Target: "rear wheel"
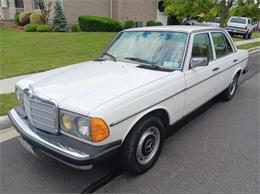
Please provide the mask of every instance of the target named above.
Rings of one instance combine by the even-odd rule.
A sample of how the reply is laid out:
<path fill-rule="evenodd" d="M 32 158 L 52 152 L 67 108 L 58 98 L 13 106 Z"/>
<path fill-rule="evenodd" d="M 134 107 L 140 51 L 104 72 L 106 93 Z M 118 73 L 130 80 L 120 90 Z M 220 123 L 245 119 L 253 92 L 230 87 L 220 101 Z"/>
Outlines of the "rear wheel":
<path fill-rule="evenodd" d="M 226 102 L 227 101 L 231 100 L 234 96 L 237 89 L 238 78 L 238 74 L 236 74 L 233 78 L 227 89 L 223 92 L 223 98 Z"/>
<path fill-rule="evenodd" d="M 142 120 L 135 126 L 127 137 L 122 148 L 121 155 L 121 159 L 123 163 L 124 168 L 128 171 L 139 173 L 143 173 L 149 170 L 154 164 L 157 160 L 160 154 L 163 145 L 165 132 L 165 128 L 163 123 L 159 118 L 154 116 L 149 116 L 151 117 L 146 117 Z"/>

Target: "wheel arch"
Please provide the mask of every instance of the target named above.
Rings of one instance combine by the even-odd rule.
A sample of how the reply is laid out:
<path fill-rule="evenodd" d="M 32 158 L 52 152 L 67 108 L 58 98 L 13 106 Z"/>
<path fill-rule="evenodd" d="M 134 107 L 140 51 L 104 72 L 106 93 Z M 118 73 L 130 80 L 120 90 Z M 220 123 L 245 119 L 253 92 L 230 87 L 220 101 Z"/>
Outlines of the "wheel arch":
<path fill-rule="evenodd" d="M 123 137 L 123 142 L 135 126 L 137 124 L 141 121 L 146 117 L 152 116 L 156 116 L 160 118 L 162 121 L 166 129 L 170 124 L 170 116 L 169 112 L 166 108 L 157 106 L 159 107 L 152 108 L 145 111 L 139 114 L 132 120 L 131 124 Z"/>

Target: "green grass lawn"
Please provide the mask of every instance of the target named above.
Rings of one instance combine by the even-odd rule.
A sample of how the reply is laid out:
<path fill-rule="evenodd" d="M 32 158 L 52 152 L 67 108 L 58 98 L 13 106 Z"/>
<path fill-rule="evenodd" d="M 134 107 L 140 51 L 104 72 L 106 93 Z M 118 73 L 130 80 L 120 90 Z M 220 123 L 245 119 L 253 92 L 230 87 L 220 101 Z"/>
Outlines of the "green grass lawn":
<path fill-rule="evenodd" d="M 235 36 L 237 37 L 233 37 L 231 38 L 235 41 L 241 41 L 246 40 L 245 38 L 244 40 L 242 36 Z M 260 38 L 260 32 L 255 32 L 252 34 L 252 38 Z"/>
<path fill-rule="evenodd" d="M 15 93 L 10 93 L 8 94 L 0 94 L 0 116 L 7 115 L 8 111 L 12 108 L 16 107 L 18 104 Z"/>
<path fill-rule="evenodd" d="M 55 33 L 21 32 L 14 30 L 4 28 L 0 28 L 0 51 L 1 55 L 0 66 L 0 79 L 47 70 L 63 66 L 81 62 L 93 59 L 95 59 L 102 50 L 112 39 L 116 33 L 96 32 L 86 32 L 64 33 Z"/>
<path fill-rule="evenodd" d="M 243 45 L 237 46 L 239 49 L 247 49 L 255 47 L 260 46 L 260 42 L 253 42 L 255 43 L 251 43 Z"/>

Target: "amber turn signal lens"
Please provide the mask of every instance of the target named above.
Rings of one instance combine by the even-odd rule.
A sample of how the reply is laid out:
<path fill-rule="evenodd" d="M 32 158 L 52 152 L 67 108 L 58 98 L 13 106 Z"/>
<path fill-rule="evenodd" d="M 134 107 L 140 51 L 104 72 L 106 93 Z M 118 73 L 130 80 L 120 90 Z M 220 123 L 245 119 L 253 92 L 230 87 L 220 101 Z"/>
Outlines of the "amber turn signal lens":
<path fill-rule="evenodd" d="M 104 121 L 104 120 L 97 118 L 92 118 L 91 121 L 91 140 L 94 142 L 99 142 L 105 139 L 109 136 L 110 132 L 109 134 L 109 129 L 105 122 Z"/>

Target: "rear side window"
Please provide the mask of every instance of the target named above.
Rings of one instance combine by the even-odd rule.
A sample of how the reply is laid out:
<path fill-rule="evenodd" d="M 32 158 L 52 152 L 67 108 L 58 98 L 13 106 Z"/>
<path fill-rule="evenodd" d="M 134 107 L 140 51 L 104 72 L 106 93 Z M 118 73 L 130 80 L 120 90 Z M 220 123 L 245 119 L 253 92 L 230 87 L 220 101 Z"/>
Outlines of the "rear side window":
<path fill-rule="evenodd" d="M 229 42 L 223 33 L 219 32 L 215 32 L 217 33 L 211 33 L 214 45 L 214 47 L 216 55 L 217 58 L 227 55 L 229 53 L 233 52 L 233 50 L 230 43 Z"/>
<path fill-rule="evenodd" d="M 209 34 L 207 33 L 203 33 L 201 34 L 197 34 L 194 36 L 192 52 L 192 57 L 207 57 L 208 61 L 212 60 L 213 58 L 212 49 L 210 41 Z"/>
<path fill-rule="evenodd" d="M 230 42 L 226 36 L 226 35 L 223 34 L 226 44 L 226 47 L 227 53 L 232 53 L 233 51 L 233 49 Z"/>

